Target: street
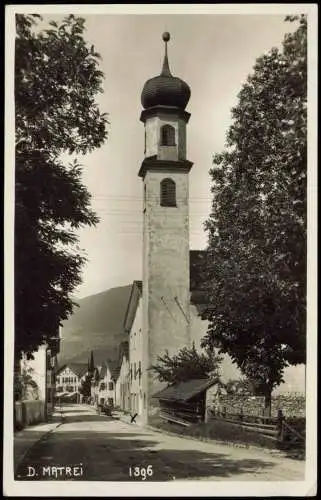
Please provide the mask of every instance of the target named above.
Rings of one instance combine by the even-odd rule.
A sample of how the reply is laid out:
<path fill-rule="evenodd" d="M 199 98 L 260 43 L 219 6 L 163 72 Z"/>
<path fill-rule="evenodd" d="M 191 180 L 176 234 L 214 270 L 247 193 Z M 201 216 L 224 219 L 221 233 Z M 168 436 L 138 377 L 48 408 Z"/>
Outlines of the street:
<path fill-rule="evenodd" d="M 279 454 L 274 455 L 254 448 L 249 449 L 204 442 L 168 435 L 109 417 L 96 414 L 92 408 L 84 405 L 69 405 L 64 407 L 62 412 L 63 418 L 62 423 L 33 446 L 17 467 L 15 480 L 44 480 L 126 481 L 210 480 L 208 481 L 249 480 L 260 481 L 303 480 L 305 462 L 292 460 Z"/>

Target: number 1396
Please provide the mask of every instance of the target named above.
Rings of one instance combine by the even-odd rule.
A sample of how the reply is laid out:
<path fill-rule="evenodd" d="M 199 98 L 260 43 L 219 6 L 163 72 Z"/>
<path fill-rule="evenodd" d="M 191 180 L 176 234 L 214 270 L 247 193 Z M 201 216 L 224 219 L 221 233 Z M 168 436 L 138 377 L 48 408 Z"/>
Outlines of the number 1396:
<path fill-rule="evenodd" d="M 140 478 L 145 481 L 148 476 L 151 477 L 153 474 L 153 470 L 152 465 L 148 465 L 147 467 L 129 467 L 129 476 L 131 477 L 135 477 Z"/>

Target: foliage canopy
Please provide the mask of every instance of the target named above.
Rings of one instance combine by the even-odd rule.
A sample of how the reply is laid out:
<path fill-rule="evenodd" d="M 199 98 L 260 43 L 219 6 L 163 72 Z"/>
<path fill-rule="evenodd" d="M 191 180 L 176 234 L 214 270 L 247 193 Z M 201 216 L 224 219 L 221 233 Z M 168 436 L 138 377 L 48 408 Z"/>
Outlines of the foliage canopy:
<path fill-rule="evenodd" d="M 232 111 L 233 122 L 228 132 L 226 148 L 222 153 L 215 155 L 211 172 L 213 199 L 211 213 L 205 225 L 208 235 L 208 252 L 206 270 L 204 274 L 209 302 L 204 318 L 209 319 L 209 328 L 203 346 L 215 346 L 228 353 L 244 374 L 264 386 L 267 397 L 282 380 L 284 368 L 289 364 L 305 363 L 306 323 L 306 212 L 307 136 L 307 19 L 302 16 L 285 20 L 298 23 L 297 29 L 285 36 L 281 50 L 274 48 L 268 53 L 258 58 L 253 71 L 241 89 L 237 106 Z"/>
<path fill-rule="evenodd" d="M 98 223 L 98 218 L 90 207 L 91 195 L 82 182 L 82 168 L 75 159 L 67 167 L 62 160 L 62 155 L 85 154 L 101 146 L 107 137 L 107 115 L 99 111 L 95 96 L 102 91 L 103 74 L 99 69 L 99 56 L 93 46 L 88 47 L 84 39 L 85 21 L 70 14 L 59 24 L 52 20 L 49 29 L 41 29 L 42 20 L 39 15 L 20 15 L 16 16 L 15 73 L 15 112 L 16 134 L 15 169 L 15 355 L 19 358 L 23 352 L 30 356 L 47 338 L 56 337 L 60 322 L 66 319 L 75 305 L 71 297 L 72 292 L 81 281 L 81 269 L 85 261 L 84 253 L 79 249 L 76 230 L 83 226 L 92 226 Z"/>

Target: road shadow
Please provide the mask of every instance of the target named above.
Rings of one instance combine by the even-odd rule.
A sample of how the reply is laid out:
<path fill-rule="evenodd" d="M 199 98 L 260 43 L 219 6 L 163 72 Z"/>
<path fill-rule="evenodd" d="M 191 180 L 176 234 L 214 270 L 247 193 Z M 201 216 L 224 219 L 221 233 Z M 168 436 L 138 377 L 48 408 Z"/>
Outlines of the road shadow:
<path fill-rule="evenodd" d="M 83 408 L 76 410 L 78 409 L 70 409 L 66 408 L 62 407 L 64 408 L 57 408 L 55 411 L 55 413 L 67 413 L 76 414 L 83 413 L 87 413 L 91 410 L 86 408 L 82 409 Z"/>
<path fill-rule="evenodd" d="M 29 453 L 17 469 L 16 480 L 70 480 L 64 475 L 60 477 L 44 477 L 42 473 L 43 466 L 70 466 L 81 463 L 83 468 L 83 475 L 71 480 L 98 481 L 141 481 L 142 477 L 130 476 L 130 467 L 133 472 L 135 467 L 147 469 L 148 465 L 152 466 L 153 475 L 145 479 L 149 481 L 191 480 L 208 478 L 215 479 L 237 480 L 240 474 L 255 473 L 255 481 L 260 480 L 260 473 L 275 467 L 275 462 L 267 459 L 241 458 L 233 458 L 230 454 L 220 453 L 214 453 L 204 447 L 204 451 L 193 449 L 193 443 L 184 443 L 181 449 L 176 449 L 170 445 L 167 450 L 157 441 L 153 440 L 153 434 L 125 433 L 115 432 L 65 431 L 62 425 L 58 432 L 48 435 L 31 449 Z M 27 477 L 28 466 L 34 467 L 38 474 L 38 477 Z"/>
<path fill-rule="evenodd" d="M 102 413 L 100 414 L 91 413 L 83 414 L 69 414 L 68 412 L 62 414 L 62 418 L 65 424 L 66 423 L 88 422 L 107 421 L 115 421 L 115 420 L 112 416 L 108 416 Z"/>
<path fill-rule="evenodd" d="M 305 447 L 303 446 L 300 446 L 296 447 L 292 447 L 286 448 L 282 447 L 280 450 L 282 454 L 285 458 L 288 458 L 299 461 L 305 461 L 306 456 L 305 451 Z"/>

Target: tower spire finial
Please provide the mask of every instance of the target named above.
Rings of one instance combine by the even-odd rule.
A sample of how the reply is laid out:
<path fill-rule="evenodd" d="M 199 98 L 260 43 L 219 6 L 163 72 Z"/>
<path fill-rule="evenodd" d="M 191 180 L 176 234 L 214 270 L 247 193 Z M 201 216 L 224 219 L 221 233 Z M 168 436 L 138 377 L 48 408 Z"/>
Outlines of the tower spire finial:
<path fill-rule="evenodd" d="M 162 70 L 161 75 L 166 76 L 172 76 L 171 72 L 170 72 L 168 60 L 167 48 L 167 44 L 170 39 L 170 33 L 168 32 L 164 32 L 162 36 L 163 40 L 165 43 L 165 53 L 164 57 L 163 66 Z"/>

